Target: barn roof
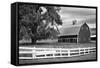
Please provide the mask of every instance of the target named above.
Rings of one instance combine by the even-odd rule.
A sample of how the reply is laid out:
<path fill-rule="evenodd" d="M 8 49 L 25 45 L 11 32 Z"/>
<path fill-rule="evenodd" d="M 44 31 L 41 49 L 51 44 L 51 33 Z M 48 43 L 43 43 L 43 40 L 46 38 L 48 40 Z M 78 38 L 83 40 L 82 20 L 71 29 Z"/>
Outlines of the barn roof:
<path fill-rule="evenodd" d="M 61 29 L 60 28 L 60 32 L 59 36 L 66 35 L 78 35 L 80 30 L 80 27 L 84 24 L 85 24 L 84 22 L 83 24 L 77 25 L 72 25 L 67 27 L 67 26 Z"/>
<path fill-rule="evenodd" d="M 78 35 L 80 28 L 81 27 L 77 26 L 75 27 L 70 27 L 62 28 L 60 31 L 60 36 L 63 35 Z"/>

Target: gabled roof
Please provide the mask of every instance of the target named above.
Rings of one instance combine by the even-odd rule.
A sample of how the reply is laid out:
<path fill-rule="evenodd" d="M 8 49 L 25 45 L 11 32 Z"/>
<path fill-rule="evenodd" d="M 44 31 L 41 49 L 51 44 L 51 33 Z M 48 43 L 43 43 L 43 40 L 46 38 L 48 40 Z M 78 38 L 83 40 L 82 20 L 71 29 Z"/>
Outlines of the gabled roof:
<path fill-rule="evenodd" d="M 67 26 L 63 28 L 60 29 L 60 34 L 57 36 L 68 35 L 78 35 L 80 30 L 80 27 L 84 24 L 85 24 L 88 26 L 86 23 L 83 23 L 83 24 L 77 25 L 72 25 L 67 27 Z"/>
<path fill-rule="evenodd" d="M 61 35 L 78 35 L 80 28 L 78 25 L 77 27 L 73 27 L 65 28 L 61 29 L 60 34 Z"/>

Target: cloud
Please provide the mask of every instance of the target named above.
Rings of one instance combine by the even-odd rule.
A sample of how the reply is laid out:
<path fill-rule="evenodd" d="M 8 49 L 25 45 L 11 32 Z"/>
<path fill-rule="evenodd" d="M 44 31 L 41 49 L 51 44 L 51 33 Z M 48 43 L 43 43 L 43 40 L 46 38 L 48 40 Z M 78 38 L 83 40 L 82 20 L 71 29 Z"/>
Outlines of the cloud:
<path fill-rule="evenodd" d="M 78 24 L 85 22 L 87 22 L 89 24 L 96 24 L 96 9 L 90 8 L 84 8 L 70 7 L 61 7 L 61 11 L 59 13 L 63 22 L 63 25 L 65 28 L 67 24 L 68 26 L 71 25 L 73 20 L 77 20 L 78 22 Z"/>
<path fill-rule="evenodd" d="M 89 24 L 95 24 L 96 22 L 96 16 L 95 15 L 91 15 L 85 19 L 81 20 L 81 22 L 85 22 Z"/>
<path fill-rule="evenodd" d="M 86 8 L 82 8 L 70 7 L 61 7 L 61 11 L 62 9 L 61 13 L 64 14 L 68 14 L 72 16 L 84 16 L 96 14 L 95 10 L 96 11 L 95 9 Z"/>

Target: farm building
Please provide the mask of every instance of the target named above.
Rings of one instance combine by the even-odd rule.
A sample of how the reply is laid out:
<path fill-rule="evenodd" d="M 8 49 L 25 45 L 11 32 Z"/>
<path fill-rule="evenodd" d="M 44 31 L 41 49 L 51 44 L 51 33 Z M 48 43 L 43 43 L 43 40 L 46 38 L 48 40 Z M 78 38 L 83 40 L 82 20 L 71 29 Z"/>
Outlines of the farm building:
<path fill-rule="evenodd" d="M 72 25 L 72 27 L 68 27 L 61 30 L 63 31 L 61 33 L 58 37 L 58 42 L 62 42 L 75 43 L 86 43 L 90 42 L 90 34 L 91 36 L 89 25 L 88 27 L 87 23 L 83 23 L 83 24 L 76 26 L 78 25 Z"/>
<path fill-rule="evenodd" d="M 96 41 L 96 28 L 91 28 L 91 41 Z"/>

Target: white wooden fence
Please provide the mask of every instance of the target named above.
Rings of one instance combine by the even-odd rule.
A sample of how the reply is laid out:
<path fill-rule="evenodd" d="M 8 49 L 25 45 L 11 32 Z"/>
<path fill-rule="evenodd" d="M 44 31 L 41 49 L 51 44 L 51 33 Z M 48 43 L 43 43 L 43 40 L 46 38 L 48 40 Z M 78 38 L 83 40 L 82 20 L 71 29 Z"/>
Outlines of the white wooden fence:
<path fill-rule="evenodd" d="M 45 58 L 50 58 L 63 57 L 71 57 L 84 55 L 96 52 L 96 47 L 92 47 L 80 48 L 42 48 L 28 47 L 19 47 L 19 59 L 32 59 Z"/>

